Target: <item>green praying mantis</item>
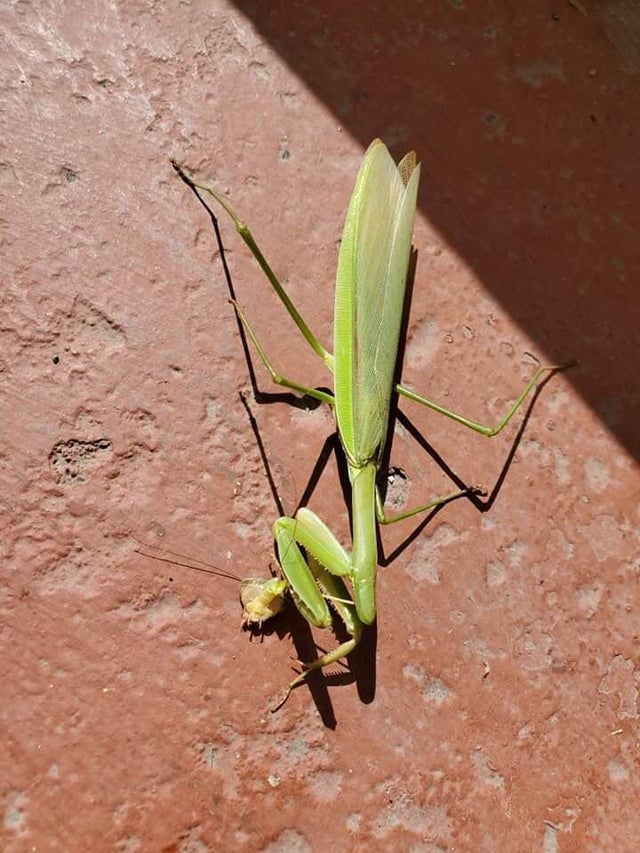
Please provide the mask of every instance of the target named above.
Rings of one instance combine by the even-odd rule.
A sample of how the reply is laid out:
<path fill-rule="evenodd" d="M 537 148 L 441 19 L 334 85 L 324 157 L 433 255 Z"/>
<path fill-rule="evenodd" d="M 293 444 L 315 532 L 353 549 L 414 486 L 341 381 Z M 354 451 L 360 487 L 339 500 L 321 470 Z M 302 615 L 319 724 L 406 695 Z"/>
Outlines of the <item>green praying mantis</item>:
<path fill-rule="evenodd" d="M 279 609 L 286 590 L 302 615 L 313 627 L 330 628 L 336 611 L 350 638 L 310 662 L 301 664 L 302 672 L 294 678 L 272 710 L 277 710 L 311 671 L 323 668 L 346 657 L 360 642 L 364 626 L 372 625 L 376 617 L 376 578 L 378 563 L 377 524 L 386 525 L 417 515 L 460 496 L 479 491 L 478 487 L 457 491 L 391 517 L 386 515 L 378 482 L 388 436 L 391 399 L 395 392 L 485 436 L 495 436 L 504 429 L 542 376 L 569 365 L 540 366 L 496 427 L 488 427 L 451 411 L 395 381 L 420 170 L 414 151 L 408 154 L 396 165 L 383 141 L 376 139 L 369 146 L 362 161 L 348 208 L 339 253 L 335 293 L 333 353 L 325 348 L 299 314 L 247 227 L 223 196 L 209 187 L 192 182 L 175 162 L 174 167 L 191 187 L 210 194 L 227 213 L 305 340 L 333 377 L 333 394 L 284 377 L 275 369 L 239 304 L 233 303 L 238 316 L 273 382 L 331 406 L 346 462 L 351 489 L 352 551 L 347 551 L 317 514 L 303 505 L 292 518 L 285 516 L 276 519 L 273 529 L 282 579 L 270 579 L 253 587 L 243 600 L 245 624 L 259 624 Z"/>

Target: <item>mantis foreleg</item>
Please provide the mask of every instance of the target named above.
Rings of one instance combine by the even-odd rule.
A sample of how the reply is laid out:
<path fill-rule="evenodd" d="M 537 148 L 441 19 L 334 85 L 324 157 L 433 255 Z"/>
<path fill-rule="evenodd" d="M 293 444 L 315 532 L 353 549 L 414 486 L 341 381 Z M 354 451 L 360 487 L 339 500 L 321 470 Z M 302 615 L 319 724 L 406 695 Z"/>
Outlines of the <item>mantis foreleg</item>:
<path fill-rule="evenodd" d="M 353 650 L 360 640 L 363 627 L 347 589 L 340 576 L 351 576 L 351 557 L 317 515 L 303 506 L 298 511 L 295 518 L 281 517 L 274 523 L 274 532 L 280 565 L 291 595 L 300 613 L 311 624 L 322 628 L 331 626 L 332 618 L 329 603 L 339 616 L 351 638 L 313 661 L 301 663 L 304 671 L 289 684 L 285 693 L 272 709 L 277 710 L 287 699 L 292 689 L 304 681 L 308 673 L 341 660 Z M 300 545 L 306 550 L 303 555 Z"/>

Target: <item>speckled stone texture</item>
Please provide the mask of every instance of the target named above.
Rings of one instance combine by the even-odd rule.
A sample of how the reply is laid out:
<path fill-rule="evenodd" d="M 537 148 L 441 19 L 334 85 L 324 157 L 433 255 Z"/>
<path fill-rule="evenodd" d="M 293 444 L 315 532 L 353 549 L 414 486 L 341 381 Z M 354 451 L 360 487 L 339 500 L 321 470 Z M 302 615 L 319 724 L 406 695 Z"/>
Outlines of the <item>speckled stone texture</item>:
<path fill-rule="evenodd" d="M 640 836 L 638 765 L 639 495 L 638 451 L 640 10 L 632 0 L 512 3 L 413 0 L 390 3 L 72 2 L 3 3 L 1 178 L 3 197 L 0 382 L 2 557 L 0 612 L 1 846 L 4 851 L 284 851 L 371 850 L 632 853 Z M 391 459 L 394 504 L 408 506 L 453 488 L 447 471 L 494 494 L 487 512 L 465 499 L 445 507 L 424 525 L 409 521 L 382 532 L 387 564 L 379 572 L 379 622 L 348 667 L 297 690 L 276 716 L 267 709 L 291 676 L 291 656 L 311 653 L 305 626 L 291 614 L 274 621 L 261 642 L 241 632 L 237 584 L 136 554 L 137 540 L 242 574 L 268 575 L 276 509 L 251 421 L 238 393 L 245 392 L 284 511 L 294 511 L 334 424 L 330 411 L 254 400 L 210 221 L 168 163 L 171 156 L 230 196 L 315 332 L 330 345 L 336 252 L 344 214 L 363 149 L 379 134 L 397 156 L 415 147 L 424 169 L 414 241 L 418 256 L 402 377 L 411 386 L 472 417 L 495 423 L 541 360 L 581 362 L 545 385 L 518 440 L 519 422 L 491 441 L 407 402 L 401 407 L 433 450 L 430 455 L 398 421 Z M 331 382 L 294 328 L 227 220 L 220 221 L 236 292 L 279 370 L 312 386 Z M 348 517 L 332 457 L 309 502 L 348 545 Z M 258 363 L 258 386 L 274 391 Z"/>

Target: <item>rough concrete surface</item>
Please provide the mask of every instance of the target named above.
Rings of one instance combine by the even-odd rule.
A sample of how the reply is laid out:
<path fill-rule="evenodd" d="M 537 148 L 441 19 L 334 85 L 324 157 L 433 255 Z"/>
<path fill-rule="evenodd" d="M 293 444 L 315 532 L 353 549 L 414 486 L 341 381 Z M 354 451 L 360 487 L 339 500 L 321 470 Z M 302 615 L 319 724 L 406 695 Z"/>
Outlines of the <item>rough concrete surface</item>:
<path fill-rule="evenodd" d="M 2 168 L 3 212 L 0 362 L 2 555 L 0 697 L 2 848 L 7 851 L 315 851 L 338 850 L 635 852 L 639 836 L 639 475 L 633 455 L 638 451 L 640 11 L 632 0 L 513 3 L 401 3 L 29 2 L 2 4 Z M 521 418 L 496 439 L 487 440 L 409 402 L 401 405 L 431 454 L 398 419 L 391 459 L 391 500 L 402 508 L 453 488 L 450 475 L 488 487 L 490 502 L 456 501 L 428 519 L 405 522 L 382 532 L 378 623 L 350 664 L 297 690 L 275 716 L 267 708 L 291 677 L 291 657 L 312 653 L 305 625 L 290 612 L 274 621 L 262 640 L 241 632 L 236 583 L 136 554 L 136 540 L 235 572 L 268 576 L 277 512 L 255 431 L 285 513 L 294 512 L 334 425 L 329 410 L 254 399 L 210 219 L 170 167 L 171 156 L 232 198 L 313 330 L 330 346 L 336 252 L 348 199 L 364 147 L 379 134 L 397 156 L 415 147 L 424 167 L 415 237 L 417 260 L 403 371 L 404 382 L 450 407 L 486 422 L 496 422 L 540 361 L 580 361 L 545 384 L 520 435 Z M 229 223 L 220 221 L 234 286 L 278 370 L 302 382 L 326 387 L 332 381 L 302 341 Z M 348 546 L 348 518 L 333 456 L 308 501 Z M 259 388 L 273 393 L 263 367 L 255 364 Z"/>

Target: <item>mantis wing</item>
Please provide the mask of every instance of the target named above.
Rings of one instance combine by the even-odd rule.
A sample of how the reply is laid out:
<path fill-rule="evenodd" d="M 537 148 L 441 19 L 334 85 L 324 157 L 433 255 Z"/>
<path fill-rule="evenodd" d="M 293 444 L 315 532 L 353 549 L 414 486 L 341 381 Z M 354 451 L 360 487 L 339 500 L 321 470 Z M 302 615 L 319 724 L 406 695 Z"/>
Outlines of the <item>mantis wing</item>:
<path fill-rule="evenodd" d="M 346 217 L 339 257 L 336 287 L 334 335 L 336 417 L 343 445 L 349 461 L 354 467 L 362 467 L 375 458 L 385 442 L 402 314 L 420 170 L 412 151 L 397 166 L 381 140 L 375 140 L 368 148 L 359 172 Z"/>

